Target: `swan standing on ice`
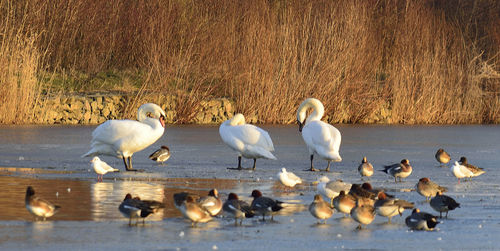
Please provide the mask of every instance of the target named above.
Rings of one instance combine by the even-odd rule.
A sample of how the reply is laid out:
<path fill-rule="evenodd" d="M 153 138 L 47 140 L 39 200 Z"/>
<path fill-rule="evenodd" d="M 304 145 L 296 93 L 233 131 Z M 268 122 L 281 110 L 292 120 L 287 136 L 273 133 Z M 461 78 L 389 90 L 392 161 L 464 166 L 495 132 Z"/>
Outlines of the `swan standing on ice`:
<path fill-rule="evenodd" d="M 271 152 L 274 151 L 273 143 L 268 133 L 264 130 L 256 126 L 245 123 L 245 119 L 242 114 L 238 113 L 233 118 L 222 123 L 219 129 L 219 131 L 221 138 L 225 144 L 235 151 L 239 153 L 238 158 L 238 165 L 237 170 L 242 170 L 241 163 L 241 157 L 243 157 L 254 160 L 253 169 L 254 171 L 256 167 L 256 158 L 277 159 Z"/>
<path fill-rule="evenodd" d="M 91 150 L 81 157 L 104 155 L 113 156 L 118 158 L 122 158 L 127 171 L 138 171 L 132 168 L 132 155 L 136 152 L 141 151 L 155 142 L 163 135 L 165 124 L 165 113 L 161 107 L 152 103 L 148 103 L 140 106 L 137 115 L 137 121 L 131 120 L 108 120 L 97 127 L 92 133 Z"/>
<path fill-rule="evenodd" d="M 339 130 L 327 123 L 320 121 L 324 114 L 324 105 L 317 99 L 313 98 L 309 98 L 302 102 L 298 109 L 297 116 L 297 121 L 299 125 L 299 130 L 302 134 L 303 139 L 307 146 L 310 154 L 310 159 L 311 163 L 309 171 L 319 171 L 313 167 L 313 158 L 315 153 L 328 161 L 328 165 L 325 171 L 329 171 L 331 161 L 340 162 L 342 159 L 339 154 L 339 150 L 341 142 L 341 134 Z M 314 111 L 306 118 L 306 112 L 310 107 Z"/>

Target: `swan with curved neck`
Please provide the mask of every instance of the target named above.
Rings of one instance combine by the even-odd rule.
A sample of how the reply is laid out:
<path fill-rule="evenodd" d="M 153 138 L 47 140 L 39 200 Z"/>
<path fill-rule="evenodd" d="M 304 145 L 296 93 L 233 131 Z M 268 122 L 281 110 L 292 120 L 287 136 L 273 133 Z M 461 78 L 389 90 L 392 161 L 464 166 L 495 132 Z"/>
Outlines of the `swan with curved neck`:
<path fill-rule="evenodd" d="M 320 120 L 324 114 L 324 106 L 318 99 L 312 98 L 308 98 L 302 102 L 297 111 L 297 121 L 299 125 L 299 130 L 302 134 L 303 139 L 308 148 L 310 156 L 310 167 L 309 171 L 319 171 L 313 167 L 313 160 L 314 154 L 316 154 L 328 162 L 327 168 L 324 170 L 328 172 L 332 161 L 339 162 L 343 159 L 339 156 L 339 151 L 341 140 L 341 135 L 340 131 L 331 125 Z M 313 109 L 312 113 L 306 118 L 306 113 L 308 109 Z"/>
<path fill-rule="evenodd" d="M 132 155 L 136 152 L 141 151 L 155 142 L 163 135 L 165 127 L 165 113 L 161 107 L 152 103 L 146 103 L 139 107 L 137 115 L 137 121 L 133 120 L 108 120 L 97 127 L 92 133 L 91 150 L 81 157 L 92 157 L 102 155 L 114 156 L 123 159 L 125 167 L 127 171 L 138 171 L 132 168 Z"/>
<path fill-rule="evenodd" d="M 252 171 L 255 170 L 257 158 L 276 159 L 276 157 L 271 153 L 274 149 L 273 143 L 268 133 L 264 130 L 256 126 L 245 123 L 245 119 L 242 114 L 238 113 L 233 118 L 222 123 L 219 129 L 219 131 L 221 138 L 225 144 L 238 153 L 238 165 L 237 170 L 242 170 L 241 159 L 243 157 L 254 160 Z"/>

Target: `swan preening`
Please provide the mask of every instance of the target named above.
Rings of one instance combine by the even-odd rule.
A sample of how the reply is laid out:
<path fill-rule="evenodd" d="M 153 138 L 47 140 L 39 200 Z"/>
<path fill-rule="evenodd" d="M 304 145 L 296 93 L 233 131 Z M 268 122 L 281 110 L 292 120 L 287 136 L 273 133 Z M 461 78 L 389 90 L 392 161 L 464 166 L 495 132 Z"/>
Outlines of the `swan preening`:
<path fill-rule="evenodd" d="M 273 143 L 268 133 L 264 130 L 256 126 L 245 123 L 245 119 L 242 114 L 238 113 L 233 118 L 222 123 L 219 128 L 219 131 L 221 138 L 225 144 L 238 153 L 238 167 L 235 169 L 241 170 L 241 157 L 243 157 L 254 160 L 253 168 L 251 169 L 255 170 L 257 158 L 276 159 L 276 157 L 271 153 L 274 149 Z"/>
<path fill-rule="evenodd" d="M 165 124 L 165 113 L 161 107 L 152 103 L 146 103 L 139 107 L 137 115 L 137 121 L 131 120 L 108 120 L 97 127 L 92 133 L 91 150 L 81 157 L 104 155 L 113 156 L 123 159 L 125 167 L 127 171 L 138 171 L 132 168 L 132 155 L 136 152 L 141 151 L 155 142 L 163 135 Z"/>
<path fill-rule="evenodd" d="M 339 154 L 339 150 L 341 142 L 341 134 L 339 130 L 327 123 L 320 121 L 324 114 L 324 106 L 318 99 L 312 98 L 308 98 L 302 102 L 297 111 L 297 121 L 299 125 L 299 130 L 302 134 L 303 139 L 307 146 L 309 151 L 311 164 L 309 171 L 319 171 L 313 167 L 313 158 L 315 153 L 316 154 L 329 162 L 325 171 L 329 171 L 331 161 L 340 162 L 342 159 Z M 309 108 L 313 108 L 313 112 L 306 118 L 306 113 Z"/>

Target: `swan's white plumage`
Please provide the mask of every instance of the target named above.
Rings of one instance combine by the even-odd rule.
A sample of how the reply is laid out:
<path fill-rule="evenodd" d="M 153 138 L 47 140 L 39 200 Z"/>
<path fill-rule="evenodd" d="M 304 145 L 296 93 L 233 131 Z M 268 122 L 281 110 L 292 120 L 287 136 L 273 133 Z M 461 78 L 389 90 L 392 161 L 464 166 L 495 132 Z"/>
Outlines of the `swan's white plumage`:
<path fill-rule="evenodd" d="M 277 159 L 271 152 L 275 150 L 274 149 L 273 143 L 268 133 L 264 130 L 256 126 L 245 123 L 244 115 L 240 114 L 236 114 L 232 119 L 223 122 L 219 128 L 219 131 L 221 138 L 225 144 L 245 158 L 250 158 L 257 159 L 255 158 Z"/>
<path fill-rule="evenodd" d="M 308 148 L 310 155 L 316 154 L 325 160 L 338 162 L 342 160 L 339 151 L 341 140 L 341 134 L 339 130 L 333 126 L 320 120 L 324 114 L 324 106 L 320 101 L 314 98 L 309 98 L 302 102 L 298 109 L 297 116 L 298 122 L 303 126 L 301 129 L 303 139 Z M 306 113 L 309 108 L 313 108 L 313 112 L 306 118 Z"/>
<path fill-rule="evenodd" d="M 114 156 L 118 158 L 131 157 L 134 153 L 142 150 L 154 143 L 164 134 L 164 122 L 165 112 L 157 104 L 147 103 L 138 108 L 137 121 L 131 120 L 108 120 L 97 127 L 92 133 L 91 150 L 81 157 L 104 155 Z"/>
<path fill-rule="evenodd" d="M 301 184 L 302 183 L 302 179 L 294 174 L 293 172 L 288 172 L 287 173 L 286 168 L 282 168 L 280 172 L 277 174 L 278 178 L 282 184 L 288 187 L 293 187 L 297 184 Z"/>

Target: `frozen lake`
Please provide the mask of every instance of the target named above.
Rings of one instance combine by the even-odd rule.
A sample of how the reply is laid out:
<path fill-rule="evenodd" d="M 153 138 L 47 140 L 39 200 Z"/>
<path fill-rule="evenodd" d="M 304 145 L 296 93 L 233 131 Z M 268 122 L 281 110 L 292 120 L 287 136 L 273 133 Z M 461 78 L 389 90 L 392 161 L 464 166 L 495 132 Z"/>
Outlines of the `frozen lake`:
<path fill-rule="evenodd" d="M 221 142 L 217 127 L 183 126 L 169 126 L 158 142 L 133 157 L 134 167 L 146 170 L 141 173 L 124 172 L 122 160 L 107 157 L 101 158 L 122 172 L 106 174 L 102 183 L 98 183 L 89 162 L 91 158 L 79 158 L 88 151 L 93 126 L 47 126 L 0 127 L 0 200 L 2 207 L 0 214 L 0 249 L 142 249 L 180 250 L 234 249 L 251 250 L 264 248 L 278 250 L 367 249 L 498 249 L 500 242 L 500 185 L 498 181 L 500 173 L 500 126 L 467 125 L 463 126 L 363 126 L 342 125 L 337 127 L 342 133 L 341 155 L 344 161 L 332 164 L 331 173 L 314 173 L 302 171 L 310 166 L 308 153 L 296 126 L 261 126 L 270 133 L 276 149 L 275 154 L 278 160 L 258 160 L 256 171 L 239 171 L 226 169 L 237 165 L 237 155 Z M 427 177 L 450 190 L 447 194 L 461 203 L 461 207 L 449 213 L 448 219 L 442 219 L 435 232 L 416 232 L 408 230 L 403 220 L 412 212 L 406 210 L 402 217 L 394 217 L 391 225 L 386 223 L 387 219 L 379 216 L 366 229 L 356 230 L 357 223 L 336 212 L 326 225 L 318 225 L 307 209 L 317 191 L 311 183 L 322 175 L 352 183 L 363 183 L 356 169 L 364 155 L 378 169 L 407 157 L 414 171 L 403 183 L 394 183 L 394 179 L 386 174 L 378 171 L 368 180 L 374 187 L 384 187 L 397 197 L 414 202 L 422 211 L 437 214 L 416 191 L 401 192 L 413 188 L 420 178 Z M 224 201 L 230 191 L 249 201 L 252 189 L 260 189 L 264 194 L 289 203 L 289 207 L 276 217 L 274 222 L 263 222 L 256 218 L 245 220 L 242 227 L 234 227 L 232 219 L 220 217 L 193 229 L 172 204 L 172 194 L 181 191 L 190 191 L 204 195 L 213 187 L 218 189 Z M 118 206 L 128 192 L 146 199 L 163 200 L 167 205 L 165 209 L 146 219 L 146 224 L 129 227 L 128 222 L 118 211 Z M 487 174 L 459 184 L 448 168 L 439 167 L 434 155 L 438 148 L 444 148 L 452 157 L 452 162 L 465 155 L 470 163 L 485 169 Z M 27 185 L 33 186 L 38 195 L 63 207 L 58 213 L 44 222 L 36 222 L 23 205 Z M 276 173 L 284 166 L 308 182 L 287 192 L 276 180 Z M 158 166 L 146 157 L 162 145 L 169 146 L 173 155 L 164 166 Z M 326 161 L 315 158 L 315 168 L 326 168 Z M 251 167 L 253 160 L 243 160 L 244 167 Z"/>

